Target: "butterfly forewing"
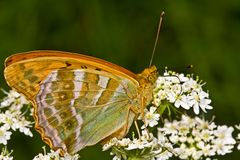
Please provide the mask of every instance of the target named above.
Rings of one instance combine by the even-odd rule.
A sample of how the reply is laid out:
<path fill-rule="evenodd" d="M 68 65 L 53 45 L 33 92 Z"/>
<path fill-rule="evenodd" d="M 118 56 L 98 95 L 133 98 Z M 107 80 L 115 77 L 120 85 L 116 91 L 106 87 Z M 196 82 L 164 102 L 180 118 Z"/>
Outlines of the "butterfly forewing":
<path fill-rule="evenodd" d="M 19 93 L 23 93 L 29 100 L 33 100 L 39 90 L 39 85 L 46 77 L 51 71 L 56 70 L 62 68 L 69 68 L 75 69 L 86 68 L 94 70 L 101 70 L 106 71 L 110 73 L 124 77 L 130 80 L 137 85 L 139 84 L 135 79 L 136 75 L 133 73 L 121 67 L 106 61 L 100 59 L 79 54 L 57 51 L 31 51 L 33 52 L 28 52 L 20 54 L 13 55 L 6 59 L 5 64 L 4 76 L 10 86 L 16 89 Z"/>

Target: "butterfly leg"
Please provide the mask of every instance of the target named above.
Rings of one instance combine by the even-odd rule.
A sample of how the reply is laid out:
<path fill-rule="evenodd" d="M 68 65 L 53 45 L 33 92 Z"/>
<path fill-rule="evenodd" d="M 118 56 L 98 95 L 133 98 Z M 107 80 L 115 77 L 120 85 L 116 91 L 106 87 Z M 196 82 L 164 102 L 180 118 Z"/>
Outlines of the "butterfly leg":
<path fill-rule="evenodd" d="M 138 125 L 136 120 L 134 120 L 134 122 L 138 135 L 139 139 L 141 136 Z"/>
<path fill-rule="evenodd" d="M 138 135 L 139 139 L 141 136 L 140 131 L 138 126 L 137 121 L 136 121 L 139 113 L 138 109 L 136 107 L 130 106 L 129 109 L 130 110 L 136 115 L 137 115 L 134 120 L 134 124 L 136 128 Z M 129 113 L 128 112 L 128 114 L 129 114 Z"/>
<path fill-rule="evenodd" d="M 145 103 L 145 98 L 143 96 L 141 99 L 141 117 L 144 117 L 144 113 Z"/>

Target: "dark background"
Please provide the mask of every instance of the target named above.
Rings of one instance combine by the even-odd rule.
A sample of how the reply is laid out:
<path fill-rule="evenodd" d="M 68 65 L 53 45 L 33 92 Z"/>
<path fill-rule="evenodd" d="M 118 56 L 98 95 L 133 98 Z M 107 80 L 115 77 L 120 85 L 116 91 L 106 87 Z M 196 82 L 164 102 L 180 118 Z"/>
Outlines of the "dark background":
<path fill-rule="evenodd" d="M 165 66 L 180 72 L 185 71 L 188 64 L 195 65 L 191 70 L 195 75 L 199 75 L 201 79 L 207 82 L 205 89 L 210 91 L 210 95 L 214 109 L 208 113 L 209 117 L 216 115 L 215 121 L 219 124 L 233 125 L 239 123 L 240 109 L 239 101 L 240 57 L 240 0 L 216 1 L 203 0 L 201 1 L 192 1 L 184 0 L 180 1 L 162 0 L 154 0 L 150 1 L 142 0 L 124 0 L 120 1 L 102 0 L 91 0 L 87 1 L 75 0 L 62 1 L 44 0 L 0 0 L 0 40 L 1 88 L 8 89 L 3 77 L 3 64 L 5 58 L 14 53 L 42 49 L 60 50 L 81 53 L 104 59 L 124 67 L 134 72 L 138 73 L 149 65 L 152 50 L 154 43 L 160 13 L 163 9 L 166 14 L 164 18 L 160 39 L 153 62 L 162 71 Z M 37 153 L 42 152 L 42 143 L 39 135 L 35 132 L 34 139 L 23 136 L 12 136 L 8 149 L 14 149 L 13 156 L 18 160 L 32 159 Z M 82 159 L 111 159 L 108 152 L 102 152 L 100 146 L 96 147 L 89 147 L 80 152 Z M 239 159 L 239 151 L 218 159 Z"/>

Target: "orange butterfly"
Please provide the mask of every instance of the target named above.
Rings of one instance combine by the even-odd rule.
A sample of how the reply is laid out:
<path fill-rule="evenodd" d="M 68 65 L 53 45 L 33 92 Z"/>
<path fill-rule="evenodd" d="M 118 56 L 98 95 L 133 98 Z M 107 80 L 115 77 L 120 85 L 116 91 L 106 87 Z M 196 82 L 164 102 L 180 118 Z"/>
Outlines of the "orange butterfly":
<path fill-rule="evenodd" d="M 155 66 L 145 69 L 141 74 L 135 74 L 121 67 L 106 61 L 96 58 L 79 54 L 57 51 L 33 51 L 14 55 L 6 59 L 4 72 L 5 78 L 10 87 L 14 88 L 18 92 L 26 96 L 26 98 L 32 102 L 34 108 L 35 128 L 41 135 L 43 140 L 53 149 L 60 149 L 62 154 L 67 152 L 74 154 L 83 148 L 114 137 L 121 138 L 127 134 L 132 123 L 143 111 L 144 107 L 149 104 L 152 99 L 152 92 L 155 81 L 157 77 L 157 71 Z"/>

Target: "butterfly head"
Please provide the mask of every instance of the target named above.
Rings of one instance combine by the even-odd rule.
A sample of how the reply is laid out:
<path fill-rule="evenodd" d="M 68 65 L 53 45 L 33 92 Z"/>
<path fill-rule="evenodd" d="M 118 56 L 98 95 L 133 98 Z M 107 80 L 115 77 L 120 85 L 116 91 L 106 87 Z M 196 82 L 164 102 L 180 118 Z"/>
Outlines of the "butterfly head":
<path fill-rule="evenodd" d="M 140 84 L 140 87 L 141 85 L 144 89 L 145 88 L 149 85 L 152 86 L 155 82 L 157 78 L 157 70 L 156 66 L 152 66 L 150 67 L 145 69 L 139 74 L 138 75 L 138 80 Z"/>
<path fill-rule="evenodd" d="M 138 75 L 137 79 L 139 83 L 139 95 L 138 93 L 139 102 L 141 102 L 140 106 L 141 106 L 140 110 L 139 110 L 143 117 L 144 112 L 143 114 L 144 109 L 152 100 L 152 94 L 155 83 L 158 75 L 156 66 L 152 66 L 150 67 L 145 69 L 139 74 Z"/>

